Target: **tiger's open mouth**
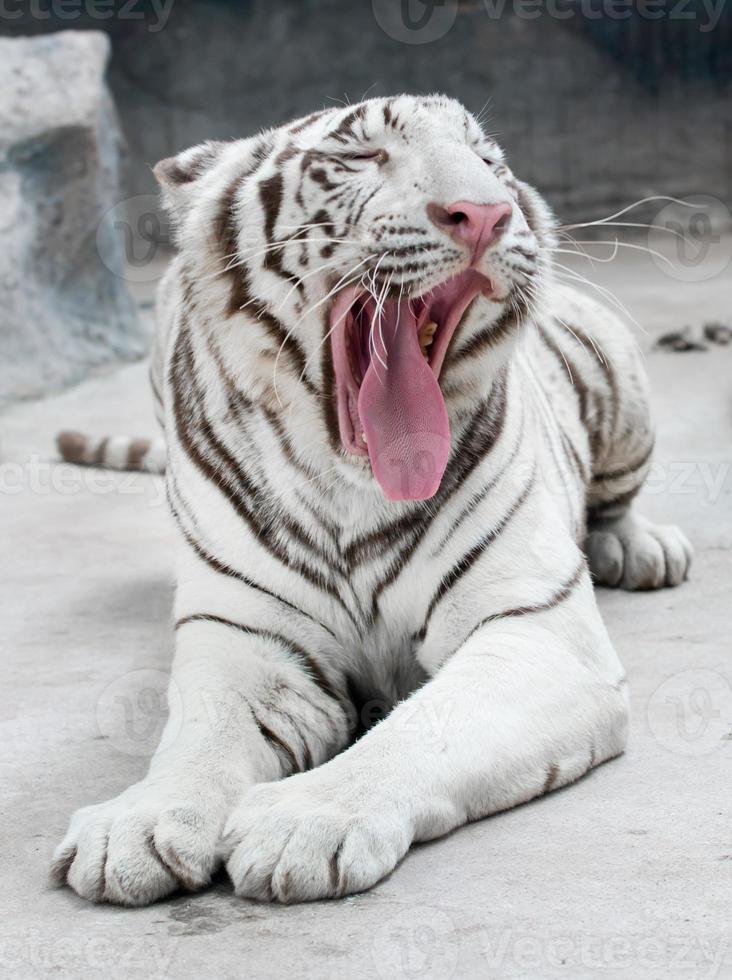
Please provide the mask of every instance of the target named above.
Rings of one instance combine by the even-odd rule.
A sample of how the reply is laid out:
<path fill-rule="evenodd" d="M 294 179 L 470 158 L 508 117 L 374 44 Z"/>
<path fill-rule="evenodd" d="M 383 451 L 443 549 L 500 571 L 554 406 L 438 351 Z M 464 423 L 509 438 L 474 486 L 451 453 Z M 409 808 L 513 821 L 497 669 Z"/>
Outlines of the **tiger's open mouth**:
<path fill-rule="evenodd" d="M 416 298 L 385 301 L 379 315 L 373 295 L 358 287 L 344 290 L 333 305 L 330 320 L 339 427 L 344 448 L 354 455 L 369 456 L 373 473 L 389 500 L 423 500 L 432 497 L 439 487 L 450 453 L 450 430 L 446 406 L 438 380 L 450 342 L 467 309 L 479 294 L 492 295 L 492 282 L 471 268 Z"/>

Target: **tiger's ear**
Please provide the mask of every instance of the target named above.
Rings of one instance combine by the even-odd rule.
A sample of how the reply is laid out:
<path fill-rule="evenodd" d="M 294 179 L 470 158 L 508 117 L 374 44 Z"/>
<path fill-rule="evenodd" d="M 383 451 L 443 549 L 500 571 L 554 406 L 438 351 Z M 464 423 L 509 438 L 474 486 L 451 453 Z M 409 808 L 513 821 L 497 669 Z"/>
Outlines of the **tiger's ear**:
<path fill-rule="evenodd" d="M 209 141 L 193 147 L 175 156 L 162 160 L 153 168 L 153 172 L 161 188 L 166 205 L 175 210 L 183 209 L 195 192 L 197 182 L 215 166 L 225 149 L 230 143 L 223 141 Z"/>

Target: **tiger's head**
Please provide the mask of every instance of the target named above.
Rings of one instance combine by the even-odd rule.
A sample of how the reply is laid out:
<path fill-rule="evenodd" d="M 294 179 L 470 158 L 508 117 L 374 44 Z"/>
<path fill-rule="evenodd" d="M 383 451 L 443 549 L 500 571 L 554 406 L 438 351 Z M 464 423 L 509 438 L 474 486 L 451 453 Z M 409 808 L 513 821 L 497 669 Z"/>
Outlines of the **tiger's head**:
<path fill-rule="evenodd" d="M 326 110 L 244 141 L 203 144 L 155 167 L 173 221 L 187 281 L 186 302 L 194 305 L 222 362 L 251 397 L 275 404 L 313 429 L 320 427 L 349 479 L 378 482 L 388 500 L 427 499 L 437 492 L 451 452 L 451 424 L 484 397 L 531 311 L 544 301 L 554 221 L 541 196 L 512 175 L 497 144 L 462 105 L 450 98 L 400 96 Z"/>

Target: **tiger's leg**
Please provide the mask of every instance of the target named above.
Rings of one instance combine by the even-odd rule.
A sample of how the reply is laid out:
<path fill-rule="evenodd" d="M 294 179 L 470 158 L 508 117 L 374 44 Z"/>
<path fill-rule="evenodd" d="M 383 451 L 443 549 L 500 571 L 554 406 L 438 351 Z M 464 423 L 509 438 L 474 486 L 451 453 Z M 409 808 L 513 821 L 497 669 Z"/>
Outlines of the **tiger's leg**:
<path fill-rule="evenodd" d="M 192 890 L 206 886 L 218 862 L 217 846 L 224 823 L 246 787 L 263 780 L 274 780 L 323 761 L 347 742 L 349 725 L 338 697 L 324 678 L 302 664 L 300 649 L 290 649 L 281 635 L 243 628 L 235 623 L 193 616 L 179 625 L 170 689 L 170 715 L 161 743 L 144 778 L 112 800 L 81 809 L 73 816 L 66 836 L 54 855 L 53 873 L 57 881 L 69 884 L 81 897 L 133 906 L 145 905 L 181 887 Z"/>
<path fill-rule="evenodd" d="M 256 899 L 289 902 L 339 896 L 369 888 L 393 869 L 413 842 L 436 838 L 465 823 L 517 805 L 579 778 L 592 767 L 623 752 L 626 737 L 627 703 L 623 673 L 595 606 L 589 575 L 583 565 L 576 578 L 535 611 L 522 609 L 489 616 L 432 679 L 346 751 L 318 769 L 248 791 L 227 824 L 225 842 L 231 851 L 227 866 L 237 894 Z"/>
<path fill-rule="evenodd" d="M 585 546 L 593 577 L 597 583 L 611 587 L 619 587 L 629 590 L 643 590 L 677 586 L 687 579 L 694 552 L 690 543 L 678 526 L 655 524 L 629 508 L 616 517 L 591 518 Z"/>
<path fill-rule="evenodd" d="M 649 473 L 654 439 L 644 367 L 633 347 L 626 353 L 630 361 L 624 373 L 616 371 L 612 390 L 597 389 L 593 393 L 598 410 L 595 416 L 596 431 L 590 433 L 593 450 L 593 473 L 588 495 L 588 528 L 585 548 L 594 580 L 599 584 L 631 590 L 654 589 L 679 585 L 687 578 L 693 555 L 692 547 L 680 529 L 672 525 L 657 525 L 639 515 L 632 505 Z M 614 424 L 608 428 L 608 418 L 614 419 Z"/>

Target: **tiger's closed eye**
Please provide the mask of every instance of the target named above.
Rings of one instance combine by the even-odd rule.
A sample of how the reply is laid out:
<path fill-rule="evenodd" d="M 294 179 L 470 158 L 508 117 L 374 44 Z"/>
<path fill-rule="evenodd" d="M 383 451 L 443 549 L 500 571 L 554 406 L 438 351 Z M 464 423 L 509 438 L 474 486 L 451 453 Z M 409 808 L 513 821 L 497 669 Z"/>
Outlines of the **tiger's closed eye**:
<path fill-rule="evenodd" d="M 383 149 L 374 149 L 355 152 L 344 153 L 343 158 L 354 161 L 375 162 L 379 164 L 385 163 L 389 158 L 387 151 Z"/>

